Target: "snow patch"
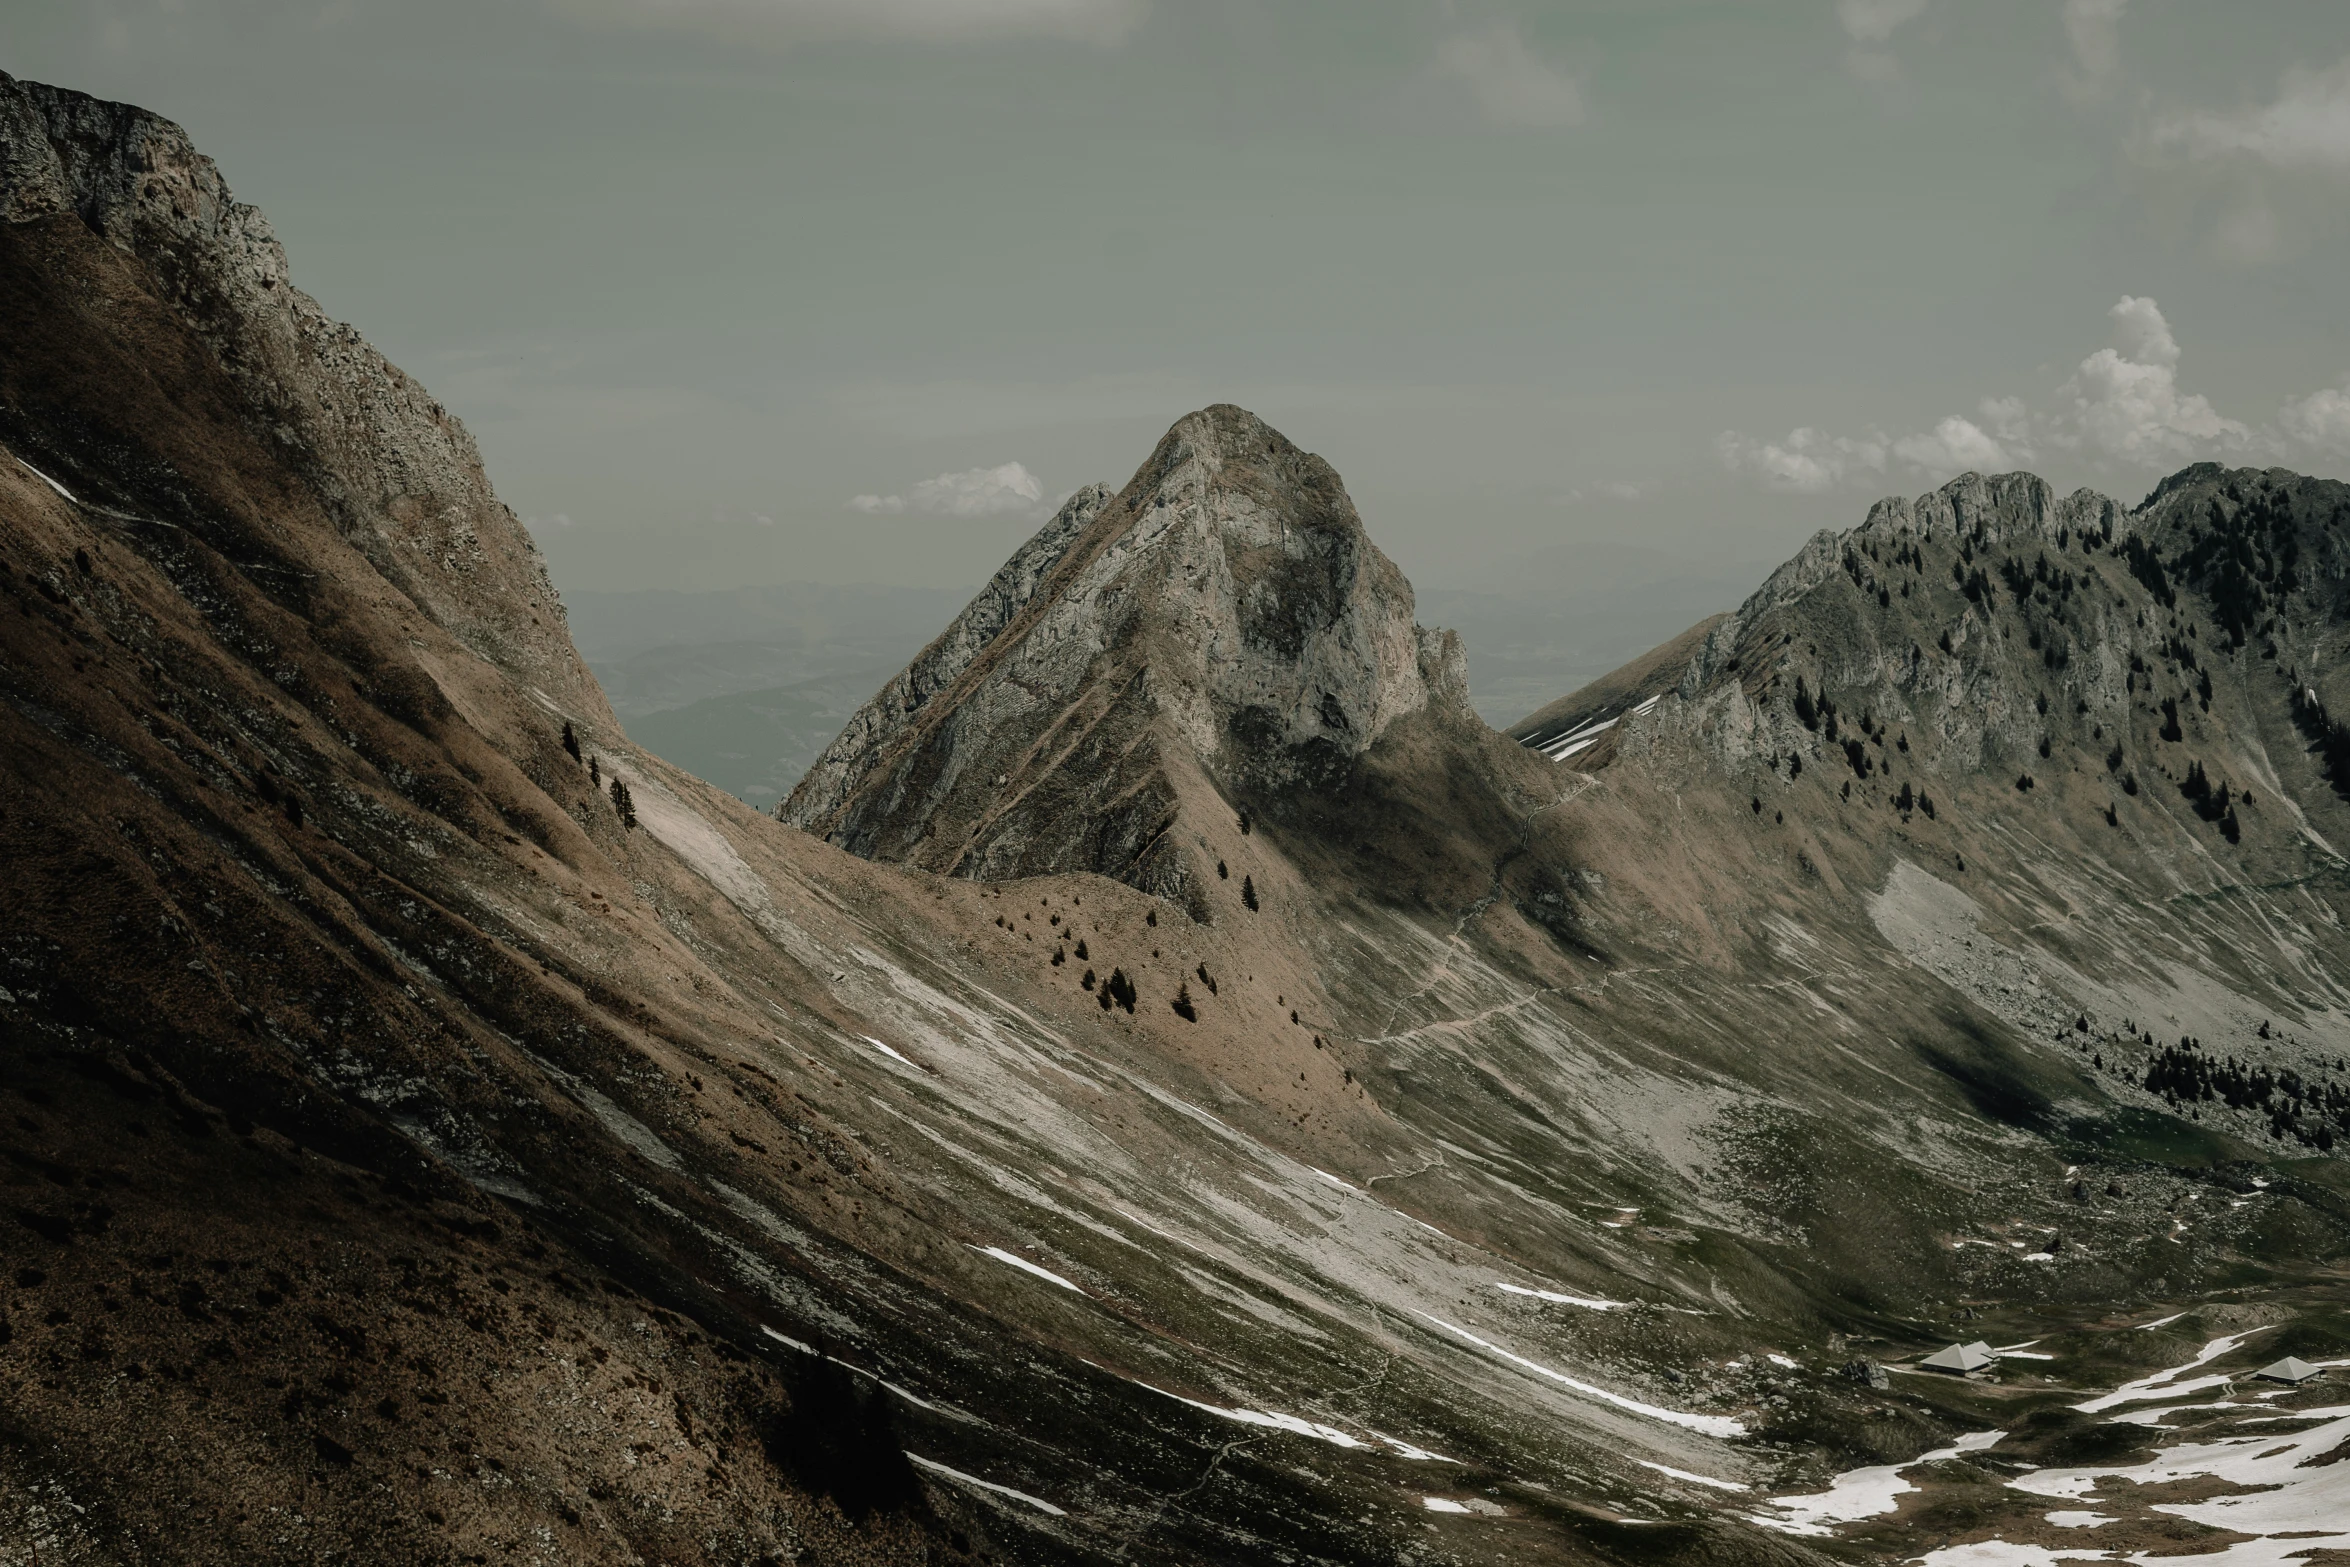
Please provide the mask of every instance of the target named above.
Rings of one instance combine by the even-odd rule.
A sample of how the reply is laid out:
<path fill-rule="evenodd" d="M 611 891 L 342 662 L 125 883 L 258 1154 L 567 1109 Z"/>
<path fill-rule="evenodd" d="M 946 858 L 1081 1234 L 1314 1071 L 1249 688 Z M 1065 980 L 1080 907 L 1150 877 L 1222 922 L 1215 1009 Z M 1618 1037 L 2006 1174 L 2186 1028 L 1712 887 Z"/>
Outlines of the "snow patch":
<path fill-rule="evenodd" d="M 1081 1287 L 1064 1277 L 1001 1248 L 993 1246 L 969 1246 L 970 1249 L 1072 1292 L 1085 1294 Z"/>
<path fill-rule="evenodd" d="M 1128 1378 L 1136 1385 L 1187 1406 L 1236 1423 L 1301 1435 L 1347 1449 L 1365 1448 L 1363 1440 L 1339 1428 L 1285 1413 L 1245 1408 L 1229 1408 L 1187 1398 L 1138 1379 Z M 1396 1449 L 1402 1457 L 1443 1462 L 1455 1462 L 1392 1438 L 1375 1437 Z"/>
<path fill-rule="evenodd" d="M 2239 1435 L 2167 1448 L 2147 1463 L 2121 1467 L 2031 1471 L 2007 1482 L 2024 1493 L 2068 1500 L 2082 1499 L 2113 1480 L 2146 1487 L 2209 1478 L 2252 1489 L 2199 1501 L 2155 1504 L 2150 1510 L 2254 1537 L 2197 1560 L 2234 1567 L 2288 1567 L 2315 1550 L 2350 1546 L 2350 1465 L 2316 1462 L 2350 1439 L 2350 1409 L 2300 1411 L 2298 1418 L 2334 1417 L 2301 1432 L 2248 1439 Z"/>
<path fill-rule="evenodd" d="M 1515 1295 L 1537 1299 L 1551 1303 L 1562 1304 L 1599 1311 L 1627 1309 L 1631 1303 L 1619 1302 L 1599 1298 L 1583 1297 L 1564 1293 L 1497 1282 L 1495 1288 Z"/>
<path fill-rule="evenodd" d="M 909 1067 L 919 1070 L 915 1063 L 888 1045 L 870 1035 L 857 1036 L 889 1058 Z"/>
<path fill-rule="evenodd" d="M 2228 1382 L 2227 1376 L 2211 1376 L 2173 1385 L 2173 1379 L 2229 1352 L 2266 1328 L 2253 1328 L 2244 1333 L 2216 1338 L 2207 1343 L 2194 1359 L 2184 1364 L 2120 1386 L 2111 1393 L 2071 1407 L 2080 1412 L 2095 1413 L 2127 1403 L 2167 1397 Z"/>
<path fill-rule="evenodd" d="M 1067 1517 L 1065 1510 L 1031 1494 L 970 1475 L 909 1451 L 904 1455 L 917 1466 L 960 1484 L 1020 1501 L 1052 1517 Z"/>
<path fill-rule="evenodd" d="M 1419 1310 L 1418 1315 L 1460 1339 L 1525 1370 L 1629 1412 L 1724 1439 L 1744 1435 L 1745 1426 L 1732 1417 L 1698 1415 L 1649 1405 L 1583 1382 L 1511 1352 L 1441 1318 Z"/>
<path fill-rule="evenodd" d="M 70 503 L 79 504 L 76 499 L 61 483 L 19 457 L 19 464 Z"/>
<path fill-rule="evenodd" d="M 1818 1537 L 1832 1536 L 1830 1524 L 1856 1521 L 1894 1511 L 1901 1495 L 1918 1489 L 1902 1475 L 1907 1468 L 1954 1459 L 1967 1452 L 1989 1448 L 2004 1436 L 2004 1431 L 1994 1430 L 1963 1435 L 1954 1446 L 1931 1451 L 1903 1464 L 1863 1468 L 1836 1476 L 1826 1492 L 1773 1498 L 1766 1505 L 1775 1511 L 1750 1517 L 1751 1522 L 1786 1533 Z"/>
<path fill-rule="evenodd" d="M 1748 1484 L 1723 1480 L 1679 1469 L 1647 1460 L 1636 1460 L 1639 1465 L 1677 1479 L 1727 1491 L 1742 1492 L 1751 1489 Z"/>

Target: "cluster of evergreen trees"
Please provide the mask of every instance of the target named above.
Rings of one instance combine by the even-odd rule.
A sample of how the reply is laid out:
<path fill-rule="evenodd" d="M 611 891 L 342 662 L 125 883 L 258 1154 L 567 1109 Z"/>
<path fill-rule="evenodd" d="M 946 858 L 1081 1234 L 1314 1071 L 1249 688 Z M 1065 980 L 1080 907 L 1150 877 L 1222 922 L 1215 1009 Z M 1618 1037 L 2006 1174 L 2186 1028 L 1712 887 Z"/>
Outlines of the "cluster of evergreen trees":
<path fill-rule="evenodd" d="M 2190 1036 L 2157 1052 L 2144 1072 L 2144 1087 L 2164 1096 L 2174 1108 L 2214 1100 L 2235 1109 L 2265 1112 L 2273 1138 L 2291 1137 L 2303 1145 L 2328 1152 L 2335 1144 L 2337 1126 L 2350 1135 L 2350 1093 L 2336 1083 L 2308 1083 L 2295 1071 L 2241 1063 L 2232 1056 L 2214 1061 Z"/>
<path fill-rule="evenodd" d="M 2291 700 L 2291 710 L 2295 724 L 2312 743 L 2311 749 L 2319 758 L 2323 771 L 2339 795 L 2350 801 L 2350 728 L 2331 719 L 2324 705 L 2313 688 L 2297 684 Z"/>
<path fill-rule="evenodd" d="M 1121 968 L 1114 968 L 1111 977 L 1102 983 L 1097 995 L 1101 1009 L 1107 1011 L 1115 1004 L 1130 1014 L 1134 1012 L 1138 998 L 1138 994 L 1131 980 Z"/>
<path fill-rule="evenodd" d="M 2200 761 L 2192 762 L 2180 787 L 2181 793 L 2192 803 L 2198 817 L 2207 822 L 2217 822 L 2224 837 L 2232 844 L 2240 842 L 2241 830 L 2236 814 L 2234 792 L 2224 779 L 2215 786 L 2210 782 Z M 2246 791 L 2244 801 L 2249 804 L 2251 797 Z"/>
<path fill-rule="evenodd" d="M 615 812 L 625 829 L 632 830 L 637 826 L 637 816 L 633 806 L 633 797 L 627 785 L 617 777 L 609 781 L 609 793 Z M 561 745 L 575 762 L 583 759 L 582 747 L 572 723 L 566 719 L 561 730 Z M 602 786 L 604 782 L 598 759 L 588 755 L 584 760 L 593 785 Z"/>
<path fill-rule="evenodd" d="M 1879 768 L 1867 750 L 1863 740 L 1873 740 L 1880 748 L 1885 744 L 1883 731 L 1867 713 L 1858 720 L 1859 736 L 1842 734 L 1842 718 L 1832 699 L 1824 690 L 1813 695 L 1802 676 L 1798 674 L 1793 701 L 1794 715 L 1812 732 L 1821 734 L 1828 744 L 1841 749 L 1856 778 L 1865 781 Z M 1800 756 L 1793 759 L 1790 778 L 1801 774 Z"/>
<path fill-rule="evenodd" d="M 2231 485 L 2226 498 L 2236 504 L 2233 515 L 2218 497 L 2209 502 L 2204 526 L 2174 562 L 2180 577 L 2198 582 L 2212 606 L 2214 624 L 2228 635 L 2231 647 L 2241 647 L 2255 633 L 2267 629 L 2269 611 L 2301 586 L 2299 536 L 2289 503 L 2272 493 L 2245 494 Z"/>
<path fill-rule="evenodd" d="M 2167 608 L 2176 608 L 2176 593 L 2163 566 L 2158 550 L 2143 538 L 2134 536 L 2123 541 L 2121 552 L 2131 573 L 2157 602 Z"/>

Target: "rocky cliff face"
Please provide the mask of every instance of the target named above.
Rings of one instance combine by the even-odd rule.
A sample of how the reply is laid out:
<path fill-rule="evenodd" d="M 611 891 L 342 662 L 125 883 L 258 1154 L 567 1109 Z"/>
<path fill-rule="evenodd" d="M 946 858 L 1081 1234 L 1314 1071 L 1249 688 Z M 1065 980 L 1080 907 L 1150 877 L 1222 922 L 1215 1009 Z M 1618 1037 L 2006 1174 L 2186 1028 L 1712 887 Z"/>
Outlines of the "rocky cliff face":
<path fill-rule="evenodd" d="M 1410 586 L 1368 539 L 1336 473 L 1243 410 L 1219 405 L 1180 420 L 1122 492 L 1083 490 L 1015 556 L 938 642 L 863 709 L 780 809 L 781 817 L 861 854 L 981 878 L 1092 870 L 1181 901 L 1191 898 L 1202 873 L 1175 824 L 1184 807 L 1261 785 L 1313 785 L 1338 778 L 1400 719 L 1436 702 L 1459 708 L 1466 694 L 1457 642 L 1414 626 Z"/>
<path fill-rule="evenodd" d="M 2339 1036 L 2326 1027 L 2271 1031 L 2265 1011 L 2306 1011 L 2336 989 L 2328 949 L 2270 888 L 2310 889 L 2338 875 L 2350 757 L 2333 714 L 2350 704 L 2342 651 L 2350 608 L 2350 486 L 2287 473 L 2202 466 L 2170 476 L 2134 509 L 2087 490 L 2059 499 L 2031 475 L 1966 476 L 1918 499 L 1880 501 L 1857 528 L 1819 534 L 1734 614 L 1703 630 L 1679 660 L 1560 702 L 1516 727 L 1517 737 L 1577 771 L 1659 781 L 1713 775 L 1746 794 L 1759 843 L 1830 884 L 1849 875 L 1857 846 L 1886 911 L 1918 866 L 1959 879 L 2011 921 L 2017 955 L 2004 979 L 1952 950 L 1935 955 L 1951 982 L 2021 1028 L 2046 1030 L 2067 1016 L 2120 1099 L 2144 1110 L 2180 1111 L 2160 1062 L 2188 1036 L 2219 1058 L 2256 1059 L 2308 1089 L 2307 1096 L 2185 1106 L 2192 1121 L 2321 1153 L 2350 1140 L 2350 1094 Z M 2184 896 L 2201 904 L 2195 921 L 2177 924 L 2148 914 Z M 2051 952 L 2032 927 L 2054 918 L 2064 931 Z"/>
<path fill-rule="evenodd" d="M 141 109 L 0 75 L 0 218 L 29 243 L 59 224 L 85 230 L 140 267 L 178 324 L 194 330 L 233 389 L 240 419 L 313 494 L 339 530 L 391 584 L 467 648 L 540 690 L 565 711 L 609 724 L 605 701 L 570 646 L 559 601 L 529 534 L 492 492 L 472 440 L 458 420 L 347 325 L 333 320 L 290 280 L 283 252 L 263 214 L 234 198 L 212 160 L 197 152 L 179 126 Z M 102 501 L 120 490 L 99 443 L 84 450 L 49 453 L 64 478 Z M 37 452 L 37 410 L 19 405 L 17 428 Z"/>

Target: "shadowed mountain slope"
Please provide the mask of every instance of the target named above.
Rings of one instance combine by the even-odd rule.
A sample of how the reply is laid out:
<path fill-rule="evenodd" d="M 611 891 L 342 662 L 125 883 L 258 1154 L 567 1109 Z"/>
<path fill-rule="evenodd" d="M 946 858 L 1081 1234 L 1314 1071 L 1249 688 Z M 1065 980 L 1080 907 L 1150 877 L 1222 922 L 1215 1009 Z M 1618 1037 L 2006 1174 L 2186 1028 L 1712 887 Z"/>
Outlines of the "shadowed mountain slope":
<path fill-rule="evenodd" d="M 1824 1371 L 1938 1346 L 1954 1308 L 2077 1314 L 2315 1278 L 2344 1240 L 2335 1166 L 2246 1107 L 2172 1111 L 2120 1038 L 2123 1018 L 2278 1063 L 2264 1102 L 2314 1137 L 2332 1003 L 2342 806 L 2281 700 L 2294 670 L 2328 697 L 2340 526 L 2304 480 L 2188 474 L 2146 511 L 2054 506 L 2028 480 L 1972 481 L 1815 544 L 1692 655 L 1596 770 L 1553 762 L 1475 721 L 1447 638 L 1424 631 L 1328 468 L 1236 409 L 1181 420 L 1125 491 L 1083 493 L 841 738 L 782 824 L 630 747 L 579 664 L 531 551 L 450 418 L 288 285 L 265 230 L 174 127 L 139 111 L 0 80 L 0 969 L 0 1548 L 98 1561 L 1814 1562 L 1761 1498 L 1944 1444 L 1987 1418 L 1958 1391 L 1877 1389 Z M 2239 571 L 2264 596 L 2236 654 L 2214 647 Z M 2239 1208 L 2200 1200 L 2257 1167 L 2271 1184 Z M 2231 801 L 2178 794 L 2190 751 Z"/>

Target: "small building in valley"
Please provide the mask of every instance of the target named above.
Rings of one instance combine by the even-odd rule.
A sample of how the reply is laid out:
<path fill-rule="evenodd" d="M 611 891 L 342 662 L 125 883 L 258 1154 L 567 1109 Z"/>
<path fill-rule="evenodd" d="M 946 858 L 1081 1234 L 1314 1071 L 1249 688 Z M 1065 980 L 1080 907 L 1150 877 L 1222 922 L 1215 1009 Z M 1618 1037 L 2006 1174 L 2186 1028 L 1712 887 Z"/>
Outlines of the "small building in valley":
<path fill-rule="evenodd" d="M 1985 1369 L 1995 1363 L 1996 1357 L 1986 1342 L 1978 1341 L 1964 1345 L 1954 1344 L 1927 1358 L 1921 1363 L 1925 1368 L 1956 1375 L 1963 1375 Z"/>

